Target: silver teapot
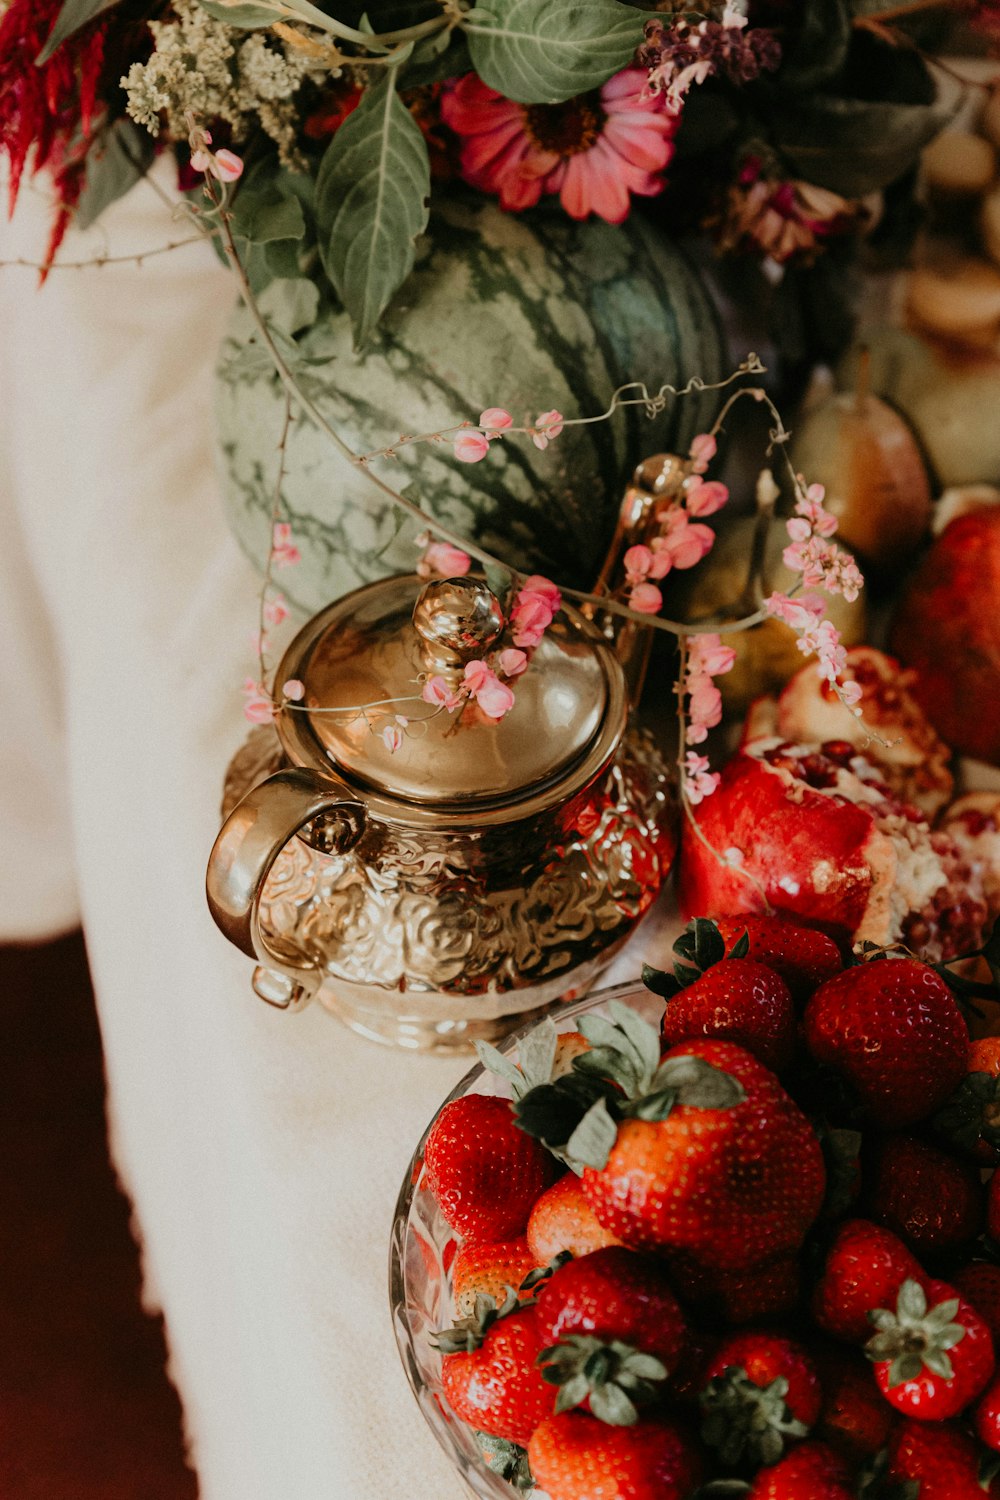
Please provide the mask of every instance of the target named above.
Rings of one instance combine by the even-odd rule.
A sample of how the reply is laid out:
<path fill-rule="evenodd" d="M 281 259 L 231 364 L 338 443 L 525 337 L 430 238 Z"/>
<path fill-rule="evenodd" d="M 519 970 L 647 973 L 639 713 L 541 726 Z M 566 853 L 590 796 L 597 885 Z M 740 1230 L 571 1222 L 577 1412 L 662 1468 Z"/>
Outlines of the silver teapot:
<path fill-rule="evenodd" d="M 543 1009 L 583 994 L 650 906 L 670 870 L 676 847 L 675 803 L 667 767 L 647 734 L 627 729 L 626 679 L 612 642 L 575 610 L 563 606 L 514 684 L 515 706 L 500 720 L 488 719 L 473 701 L 451 715 L 421 701 L 421 685 L 432 675 L 458 685 L 467 663 L 504 644 L 502 607 L 484 582 L 463 578 L 427 583 L 412 576 L 384 579 L 347 595 L 309 620 L 285 653 L 274 682 L 297 679 L 305 690 L 301 702 L 277 701 L 274 726 L 255 730 L 228 770 L 223 824 L 208 862 L 208 904 L 221 931 L 257 962 L 252 985 L 262 999 L 294 1011 L 315 996 L 352 1028 L 376 1040 L 420 1050 L 443 1050 L 497 1037 Z M 379 731 L 402 710 L 406 731 L 393 749 Z"/>

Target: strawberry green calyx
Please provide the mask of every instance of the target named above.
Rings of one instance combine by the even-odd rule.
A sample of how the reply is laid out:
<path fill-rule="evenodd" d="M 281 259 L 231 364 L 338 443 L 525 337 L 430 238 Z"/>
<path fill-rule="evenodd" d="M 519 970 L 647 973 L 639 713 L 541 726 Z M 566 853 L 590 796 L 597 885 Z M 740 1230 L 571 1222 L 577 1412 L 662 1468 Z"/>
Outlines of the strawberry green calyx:
<path fill-rule="evenodd" d="M 521 1292 L 530 1291 L 548 1282 L 557 1270 L 574 1258 L 569 1250 L 564 1250 L 555 1255 L 546 1265 L 534 1268 L 524 1278 L 519 1289 Z"/>
<path fill-rule="evenodd" d="M 639 1420 L 639 1407 L 653 1401 L 658 1393 L 658 1384 L 667 1378 L 668 1370 L 660 1360 L 618 1340 L 606 1342 L 590 1335 L 573 1334 L 542 1350 L 537 1359 L 546 1381 L 559 1387 L 555 1410 L 558 1415 L 588 1401 L 591 1415 L 612 1426 L 632 1426 Z"/>
<path fill-rule="evenodd" d="M 789 1380 L 784 1376 L 778 1376 L 765 1386 L 757 1385 L 741 1367 L 731 1366 L 721 1375 L 710 1380 L 699 1398 L 703 1416 L 701 1435 L 706 1444 L 716 1450 L 725 1465 L 735 1465 L 745 1458 L 756 1464 L 774 1464 L 783 1456 L 788 1440 L 806 1437 L 810 1428 L 794 1416 L 785 1399 L 789 1390 Z"/>
<path fill-rule="evenodd" d="M 551 1083 L 559 1039 L 558 1033 L 551 1019 L 546 1018 L 525 1035 L 518 1044 L 518 1064 L 489 1044 L 481 1041 L 475 1043 L 476 1053 L 484 1068 L 509 1084 L 515 1101 L 520 1099 L 533 1088 Z"/>
<path fill-rule="evenodd" d="M 858 1476 L 858 1500 L 919 1500 L 921 1485 L 918 1479 L 892 1479 L 889 1474 L 889 1452 L 884 1447 L 862 1466 Z"/>
<path fill-rule="evenodd" d="M 973 1072 L 967 1076 L 934 1117 L 933 1124 L 938 1133 L 951 1143 L 964 1151 L 974 1153 L 980 1140 L 1000 1149 L 1000 1076 L 984 1072 Z"/>
<path fill-rule="evenodd" d="M 954 1379 L 954 1369 L 948 1353 L 967 1334 L 964 1326 L 953 1321 L 960 1305 L 958 1297 L 950 1298 L 929 1309 L 925 1289 L 914 1278 L 907 1278 L 900 1287 L 895 1312 L 879 1308 L 868 1315 L 878 1331 L 865 1346 L 866 1356 L 875 1363 L 889 1362 L 888 1383 L 890 1389 L 915 1379 L 926 1369 L 946 1380 Z"/>
<path fill-rule="evenodd" d="M 619 1000 L 608 1005 L 610 1019 L 595 1015 L 581 1019 L 580 1029 L 591 1048 L 573 1059 L 572 1071 L 564 1077 L 530 1090 L 514 1101 L 514 1110 L 520 1128 L 539 1139 L 578 1174 L 586 1166 L 603 1169 L 617 1137 L 618 1123 L 627 1117 L 656 1122 L 667 1119 L 676 1104 L 705 1109 L 731 1108 L 745 1099 L 745 1090 L 735 1078 L 697 1056 L 668 1057 L 661 1061 L 661 1045 L 657 1030 Z"/>
<path fill-rule="evenodd" d="M 528 1494 L 535 1488 L 528 1461 L 527 1450 L 509 1440 L 476 1431 L 475 1438 L 486 1465 L 520 1493 Z"/>
<path fill-rule="evenodd" d="M 472 1353 L 482 1345 L 490 1328 L 497 1322 L 519 1307 L 523 1308 L 527 1304 L 519 1302 L 517 1291 L 507 1287 L 508 1295 L 499 1308 L 493 1296 L 483 1293 L 476 1294 L 473 1312 L 467 1317 L 459 1320 L 449 1329 L 440 1330 L 431 1341 L 443 1355 L 461 1352 Z"/>
<path fill-rule="evenodd" d="M 716 923 L 708 918 L 694 918 L 673 945 L 673 952 L 677 955 L 672 974 L 644 965 L 642 973 L 642 983 L 654 993 L 667 999 L 698 980 L 706 970 L 726 958 L 744 958 L 749 952 L 749 936 L 745 931 L 727 955 L 725 942 Z"/>

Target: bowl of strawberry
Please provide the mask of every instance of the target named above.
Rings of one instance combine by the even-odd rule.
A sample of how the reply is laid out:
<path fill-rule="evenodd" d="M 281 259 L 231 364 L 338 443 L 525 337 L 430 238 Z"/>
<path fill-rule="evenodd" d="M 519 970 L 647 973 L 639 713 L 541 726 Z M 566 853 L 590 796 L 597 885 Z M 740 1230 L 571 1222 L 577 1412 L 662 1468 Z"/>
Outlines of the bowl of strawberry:
<path fill-rule="evenodd" d="M 507 1500 L 517 1491 L 555 1500 L 690 1500 L 745 1495 L 750 1500 L 1000 1500 L 1000 1175 L 1000 1038 L 971 1038 L 967 1016 L 998 979 L 998 939 L 952 965 L 924 963 L 902 949 L 846 952 L 829 937 L 779 916 L 695 919 L 676 943 L 673 973 L 646 970 L 642 984 L 594 995 L 496 1048 L 479 1045 L 480 1062 L 444 1103 L 419 1144 L 400 1197 L 392 1240 L 390 1282 L 396 1334 L 407 1375 L 428 1421 L 476 1497 Z"/>

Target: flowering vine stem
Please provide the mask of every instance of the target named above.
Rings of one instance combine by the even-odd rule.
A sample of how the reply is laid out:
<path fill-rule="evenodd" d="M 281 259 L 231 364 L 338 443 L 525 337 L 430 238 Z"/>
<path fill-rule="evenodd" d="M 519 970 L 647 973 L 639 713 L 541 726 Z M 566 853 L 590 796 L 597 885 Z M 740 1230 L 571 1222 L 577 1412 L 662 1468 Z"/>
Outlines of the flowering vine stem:
<path fill-rule="evenodd" d="M 677 689 L 678 703 L 678 749 L 676 763 L 678 778 L 679 798 L 683 815 L 694 836 L 723 867 L 734 870 L 754 888 L 763 902 L 765 914 L 770 915 L 774 912 L 764 887 L 752 872 L 745 869 L 741 862 L 729 857 L 728 853 L 717 849 L 705 834 L 695 814 L 691 798 L 688 791 L 689 773 L 686 750 L 688 722 L 685 701 L 685 685 L 688 667 L 689 643 L 683 636 L 679 642 L 679 659 Z"/>
<path fill-rule="evenodd" d="M 279 520 L 282 503 L 282 494 L 286 468 L 287 443 L 292 421 L 292 396 L 285 392 L 282 426 L 278 446 L 278 465 L 273 490 L 271 514 L 271 532 L 272 544 L 269 548 L 264 576 L 259 599 L 258 634 L 258 663 L 260 684 L 264 683 L 267 669 L 264 651 L 267 597 L 268 591 L 272 585 L 275 554 L 273 543 L 274 532 Z"/>
<path fill-rule="evenodd" d="M 41 262 L 19 257 L 0 260 L 0 268 L 18 267 L 30 269 L 48 274 L 53 271 L 99 268 L 107 265 L 128 264 L 140 265 L 145 261 L 191 244 L 200 243 L 204 235 L 198 234 L 143 251 L 126 254 L 113 255 L 101 253 L 85 259 L 70 261 L 61 259 L 50 263 Z"/>
<path fill-rule="evenodd" d="M 226 253 L 236 277 L 242 297 L 285 390 L 347 461 L 357 466 L 381 493 L 420 524 L 469 554 L 485 567 L 516 571 L 493 554 L 471 542 L 426 512 L 374 473 L 364 456 L 356 454 L 336 431 L 300 385 L 272 335 L 256 301 L 232 234 L 225 189 L 210 179 L 205 183 Z M 612 597 L 566 587 L 561 592 L 579 602 L 591 603 L 622 617 L 677 636 L 700 633 L 708 626 L 730 633 L 752 628 L 767 617 L 762 609 L 741 620 L 702 621 L 694 624 L 636 612 Z M 174 212 L 178 206 L 189 215 L 205 237 L 211 240 L 217 229 L 191 204 L 176 205 L 151 178 L 145 179 Z M 780 424 L 780 416 L 762 388 L 744 388 L 729 399 L 712 430 L 717 432 L 724 417 L 736 399 L 746 395 L 765 402 Z M 688 382 L 687 390 L 710 390 L 724 387 L 744 373 L 742 367 L 724 381 L 713 385 Z M 794 472 L 786 455 L 789 471 L 795 479 Z"/>

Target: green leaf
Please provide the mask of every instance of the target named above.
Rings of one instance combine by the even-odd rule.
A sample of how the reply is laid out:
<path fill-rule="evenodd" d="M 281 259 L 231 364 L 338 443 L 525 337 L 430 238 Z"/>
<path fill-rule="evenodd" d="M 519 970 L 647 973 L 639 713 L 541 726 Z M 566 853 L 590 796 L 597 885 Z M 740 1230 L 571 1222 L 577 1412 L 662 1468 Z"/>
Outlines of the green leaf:
<path fill-rule="evenodd" d="M 153 138 L 129 120 L 122 119 L 105 131 L 99 143 L 88 156 L 85 186 L 77 206 L 75 224 L 80 230 L 90 227 L 109 206 L 123 196 L 143 177 L 153 161 L 155 149 Z"/>
<path fill-rule="evenodd" d="M 802 17 L 793 44 L 783 52 L 780 78 L 782 88 L 805 91 L 816 90 L 834 78 L 844 67 L 852 34 L 851 20 L 846 0 L 810 0 L 802 9 Z"/>
<path fill-rule="evenodd" d="M 516 1090 L 524 1081 L 523 1076 L 515 1064 L 507 1057 L 502 1054 L 491 1044 L 478 1040 L 474 1044 L 477 1057 L 484 1068 L 511 1085 Z"/>
<path fill-rule="evenodd" d="M 650 1078 L 654 1075 L 659 1064 L 661 1052 L 659 1033 L 633 1009 L 619 1000 L 612 1000 L 608 1007 L 609 1013 L 633 1049 L 641 1066 L 642 1076 Z"/>
<path fill-rule="evenodd" d="M 534 1086 L 548 1083 L 551 1079 L 558 1043 L 558 1034 L 551 1018 L 546 1018 L 520 1041 L 518 1052 L 521 1078 L 518 1086 L 521 1093 Z"/>
<path fill-rule="evenodd" d="M 617 1137 L 617 1125 L 610 1115 L 605 1101 L 602 1097 L 591 1106 L 566 1143 L 566 1155 L 576 1161 L 600 1170 L 605 1167 Z"/>
<path fill-rule="evenodd" d="M 61 44 L 98 16 L 119 4 L 122 0 L 65 0 L 46 42 L 35 60 L 37 67 L 45 64 Z"/>
<path fill-rule="evenodd" d="M 242 0 L 198 0 L 199 5 L 214 19 L 238 29 L 258 29 L 271 26 L 277 21 L 288 19 L 287 13 L 280 4 L 259 3 L 242 3 Z"/>
<path fill-rule="evenodd" d="M 462 25 L 468 37 L 473 67 L 486 84 L 519 103 L 557 103 L 596 88 L 629 63 L 642 38 L 643 16 L 633 8 L 613 0 L 491 0 L 465 15 Z"/>
<path fill-rule="evenodd" d="M 909 104 L 814 95 L 809 100 L 799 99 L 794 107 L 776 111 L 773 121 L 773 136 L 776 145 L 796 176 L 852 199 L 887 187 L 915 164 L 922 149 L 944 126 L 953 111 L 935 104 Z"/>
<path fill-rule="evenodd" d="M 395 69 L 366 91 L 361 103 L 336 133 L 323 158 L 317 179 L 316 206 L 322 262 L 351 318 L 358 348 L 369 340 L 380 315 L 413 267 L 416 237 L 426 228 L 430 185 L 429 162 L 425 137 L 395 91 Z"/>
<path fill-rule="evenodd" d="M 696 969 L 702 972 L 725 958 L 725 943 L 715 922 L 705 918 L 694 918 L 673 945 L 673 952 L 681 959 L 687 960 Z"/>
<path fill-rule="evenodd" d="M 611 1383 L 596 1388 L 590 1391 L 590 1408 L 593 1415 L 606 1424 L 617 1426 L 634 1426 L 638 1420 L 638 1410 L 618 1385 Z"/>
<path fill-rule="evenodd" d="M 402 91 L 434 84 L 473 70 L 466 40 L 454 31 L 443 30 L 418 42 L 406 64 L 400 80 L 400 87 Z"/>
<path fill-rule="evenodd" d="M 711 1109 L 731 1108 L 742 1102 L 746 1096 L 742 1085 L 731 1075 L 695 1055 L 668 1057 L 658 1069 L 654 1081 L 654 1087 L 676 1090 L 677 1102 L 689 1107 Z"/>
<path fill-rule="evenodd" d="M 668 999 L 677 994 L 681 987 L 674 975 L 644 963 L 641 976 L 643 985 L 653 993 Z"/>
<path fill-rule="evenodd" d="M 282 192 L 276 184 L 260 189 L 249 188 L 238 194 L 233 205 L 232 229 L 235 235 L 253 244 L 263 244 L 283 240 L 300 240 L 305 233 L 305 219 L 302 206 L 298 199 Z"/>

